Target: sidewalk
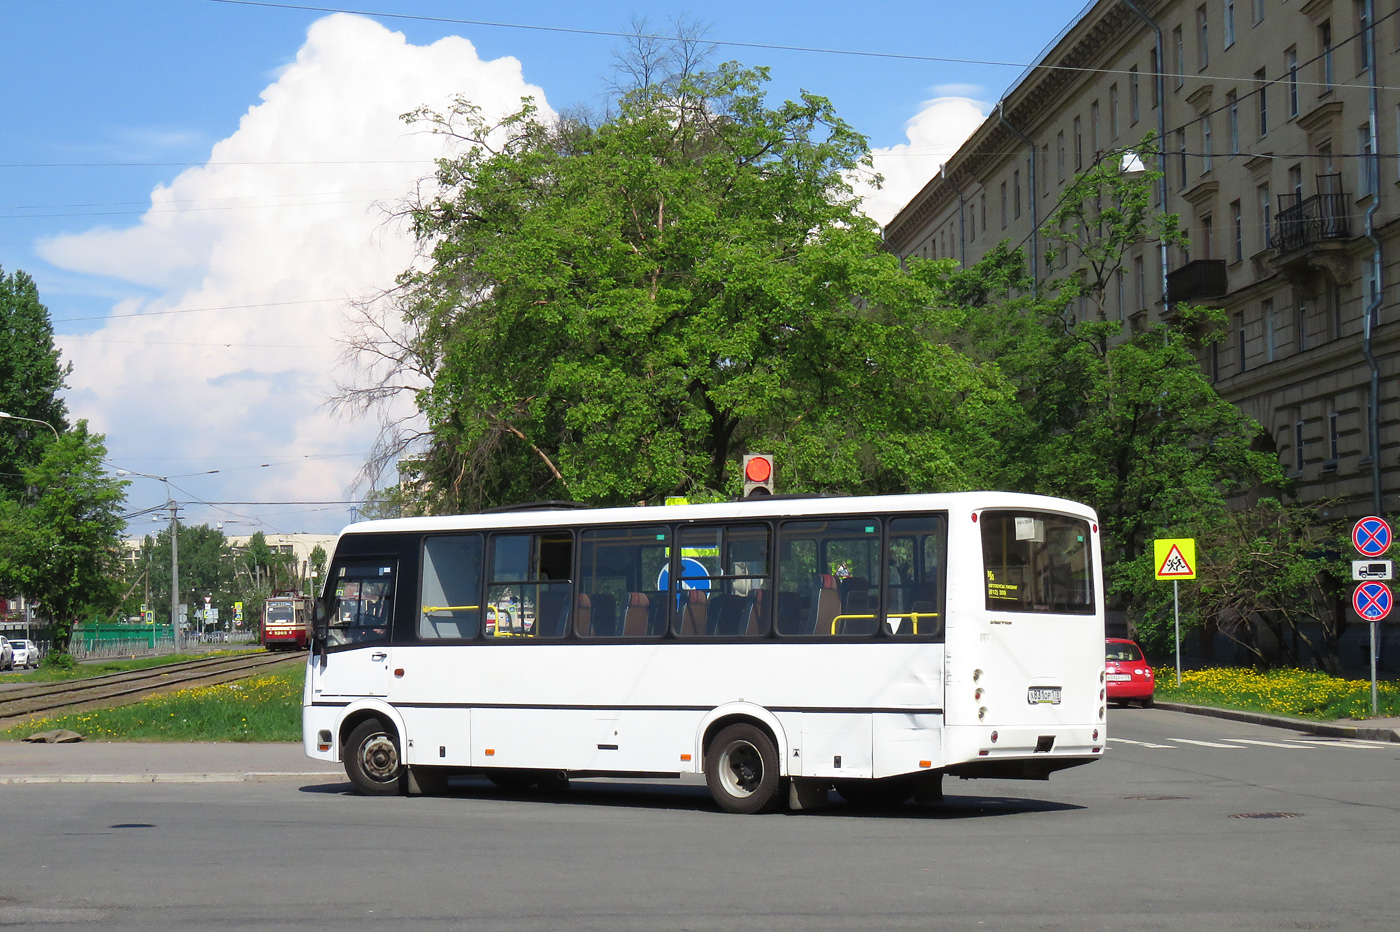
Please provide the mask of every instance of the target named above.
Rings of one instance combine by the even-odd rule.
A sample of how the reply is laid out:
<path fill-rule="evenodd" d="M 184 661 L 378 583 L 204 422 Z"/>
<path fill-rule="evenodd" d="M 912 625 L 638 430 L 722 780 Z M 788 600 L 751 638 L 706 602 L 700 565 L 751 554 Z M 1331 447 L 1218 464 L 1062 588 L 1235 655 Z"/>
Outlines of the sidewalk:
<path fill-rule="evenodd" d="M 33 744 L 15 741 L 0 742 L 0 785 L 40 783 L 228 783 L 283 779 L 317 779 L 338 783 L 346 780 L 341 764 L 306 758 L 299 743 L 164 743 L 87 741 L 70 744 Z"/>
<path fill-rule="evenodd" d="M 1214 708 L 1160 700 L 1154 703 L 1156 708 L 1294 730 L 1321 736 L 1350 738 L 1375 741 L 1400 742 L 1400 718 L 1379 718 L 1360 721 L 1344 720 L 1340 721 L 1320 722 L 1254 712 Z"/>

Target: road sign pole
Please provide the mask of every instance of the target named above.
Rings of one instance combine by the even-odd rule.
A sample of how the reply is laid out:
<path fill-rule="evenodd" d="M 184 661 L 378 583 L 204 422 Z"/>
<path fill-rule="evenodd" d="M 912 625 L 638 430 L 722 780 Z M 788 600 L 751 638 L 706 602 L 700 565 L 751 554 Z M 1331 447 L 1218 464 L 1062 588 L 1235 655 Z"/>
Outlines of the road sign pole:
<path fill-rule="evenodd" d="M 1379 622 L 1372 622 L 1370 626 L 1370 662 L 1372 713 L 1373 717 L 1378 717 L 1377 652 L 1377 641 Z"/>
<path fill-rule="evenodd" d="M 1179 614 L 1179 580 L 1173 580 L 1174 600 L 1175 642 L 1176 686 L 1181 687 L 1181 644 Z"/>

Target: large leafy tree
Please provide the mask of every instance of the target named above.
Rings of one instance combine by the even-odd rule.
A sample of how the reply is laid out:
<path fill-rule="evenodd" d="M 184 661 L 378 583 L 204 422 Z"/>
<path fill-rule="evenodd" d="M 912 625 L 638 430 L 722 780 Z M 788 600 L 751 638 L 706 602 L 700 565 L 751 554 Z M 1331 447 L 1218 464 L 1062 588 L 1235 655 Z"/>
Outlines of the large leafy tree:
<path fill-rule="evenodd" d="M 868 162 L 867 144 L 817 95 L 770 106 L 764 95 L 765 71 L 728 66 L 641 82 L 619 98 L 609 119 L 543 119 L 529 104 L 493 126 L 464 98 L 445 112 L 418 110 L 409 119 L 462 141 L 461 154 L 440 162 L 431 195 L 414 204 L 408 215 L 427 255 L 421 267 L 402 275 L 386 318 L 406 321 L 405 333 L 369 313 L 355 345 L 385 364 L 376 379 L 344 399 L 373 403 L 409 384 L 429 430 L 409 483 L 394 493 L 394 508 L 463 509 L 540 498 L 567 498 L 608 504 L 647 501 L 675 493 L 701 498 L 735 493 L 738 455 L 759 449 L 779 454 L 781 491 L 838 490 L 875 492 L 950 489 L 987 483 L 995 409 L 1006 399 L 998 376 L 935 337 L 959 324 L 962 310 L 945 299 L 946 262 L 900 262 L 884 248 L 875 225 L 859 212 L 847 178 Z"/>
<path fill-rule="evenodd" d="M 51 617 L 55 651 L 65 653 L 74 623 L 90 611 L 106 611 L 121 598 L 117 587 L 126 483 L 107 474 L 102 465 L 106 452 L 102 436 L 90 433 L 85 420 L 47 446 L 39 463 L 23 469 L 24 491 L 19 500 L 0 500 L 0 591 L 23 594 L 39 603 L 40 610 Z"/>
<path fill-rule="evenodd" d="M 205 597 L 211 597 L 211 605 L 219 608 L 222 621 L 231 618 L 233 604 L 242 595 L 235 583 L 236 556 L 222 531 L 208 525 L 180 524 L 179 529 L 179 577 L 181 601 L 190 605 L 189 623 L 193 624 L 193 612 L 203 607 Z M 124 606 L 124 614 L 134 615 L 143 601 L 152 610 L 158 623 L 168 625 L 170 618 L 171 553 L 169 526 L 157 534 L 147 536 L 135 561 L 130 564 L 127 577 L 129 593 Z"/>
<path fill-rule="evenodd" d="M 8 275 L 0 268 L 0 411 L 49 423 L 60 433 L 66 430 L 66 406 L 58 394 L 68 372 L 53 341 L 53 332 L 47 308 L 41 303 L 36 285 L 31 277 L 20 270 Z M 15 499 L 24 489 L 23 469 L 39 462 L 54 436 L 42 427 L 17 421 L 0 421 L 0 497 Z"/>

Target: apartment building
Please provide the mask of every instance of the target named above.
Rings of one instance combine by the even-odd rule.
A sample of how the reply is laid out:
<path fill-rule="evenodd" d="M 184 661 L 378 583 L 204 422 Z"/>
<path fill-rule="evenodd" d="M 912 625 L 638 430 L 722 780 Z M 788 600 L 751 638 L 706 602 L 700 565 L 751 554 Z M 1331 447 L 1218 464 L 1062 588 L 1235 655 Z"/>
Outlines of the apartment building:
<path fill-rule="evenodd" d="M 1154 241 L 1131 249 L 1106 298 L 1107 312 L 1140 329 L 1185 301 L 1222 308 L 1228 319 L 1226 337 L 1200 358 L 1220 393 L 1258 421 L 1305 499 L 1340 498 L 1347 516 L 1370 513 L 1378 483 L 1383 512 L 1400 512 L 1400 289 L 1400 223 L 1400 0 L 1097 0 L 1063 31 L 1003 97 L 986 121 L 885 228 L 886 241 L 899 256 L 951 257 L 968 266 L 1003 239 L 1023 247 L 1038 281 L 1066 273 L 1046 268 L 1047 239 L 1037 231 L 1074 177 L 1106 154 L 1140 142 L 1150 130 L 1163 138 L 1165 178 L 1156 195 L 1160 207 L 1180 217 L 1190 248 L 1162 250 Z M 1379 389 L 1374 413 L 1366 321 Z M 1371 423 L 1376 425 L 1379 470 L 1372 463 Z"/>

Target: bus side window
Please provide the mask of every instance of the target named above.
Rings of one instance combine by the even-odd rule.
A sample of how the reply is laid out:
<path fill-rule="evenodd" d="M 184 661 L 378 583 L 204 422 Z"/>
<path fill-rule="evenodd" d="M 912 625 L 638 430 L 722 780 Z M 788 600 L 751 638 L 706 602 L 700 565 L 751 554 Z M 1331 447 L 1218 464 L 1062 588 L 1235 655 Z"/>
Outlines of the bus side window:
<path fill-rule="evenodd" d="M 418 633 L 419 639 L 468 639 L 477 637 L 481 617 L 482 539 L 477 533 L 468 535 L 428 538 L 424 545 Z"/>
<path fill-rule="evenodd" d="M 668 565 L 670 532 L 665 526 L 650 527 L 602 528 L 584 530 L 580 536 L 580 577 L 573 618 L 575 633 L 582 638 L 639 638 L 660 636 L 661 630 L 653 631 L 649 623 L 652 604 L 661 600 L 659 579 Z"/>
<path fill-rule="evenodd" d="M 567 632 L 572 600 L 572 582 L 570 578 L 573 547 L 572 535 L 566 531 L 550 531 L 537 534 L 492 535 L 489 562 L 491 569 L 485 604 L 485 637 L 507 638 L 559 639 Z"/>
<path fill-rule="evenodd" d="M 885 629 L 887 634 L 898 636 L 943 636 L 945 625 L 943 599 L 945 589 L 947 524 L 945 515 L 922 515 L 891 519 L 885 598 Z"/>
<path fill-rule="evenodd" d="M 679 584 L 671 601 L 678 607 L 673 626 L 678 637 L 702 637 L 756 638 L 766 636 L 770 628 L 768 592 L 771 578 L 769 561 L 770 530 L 764 525 L 735 525 L 720 527 L 686 527 L 678 535 L 681 570 Z"/>
<path fill-rule="evenodd" d="M 881 562 L 880 519 L 869 517 L 851 516 L 822 521 L 788 521 L 781 527 L 778 605 L 778 630 L 780 634 L 852 637 L 872 636 L 877 630 Z"/>

